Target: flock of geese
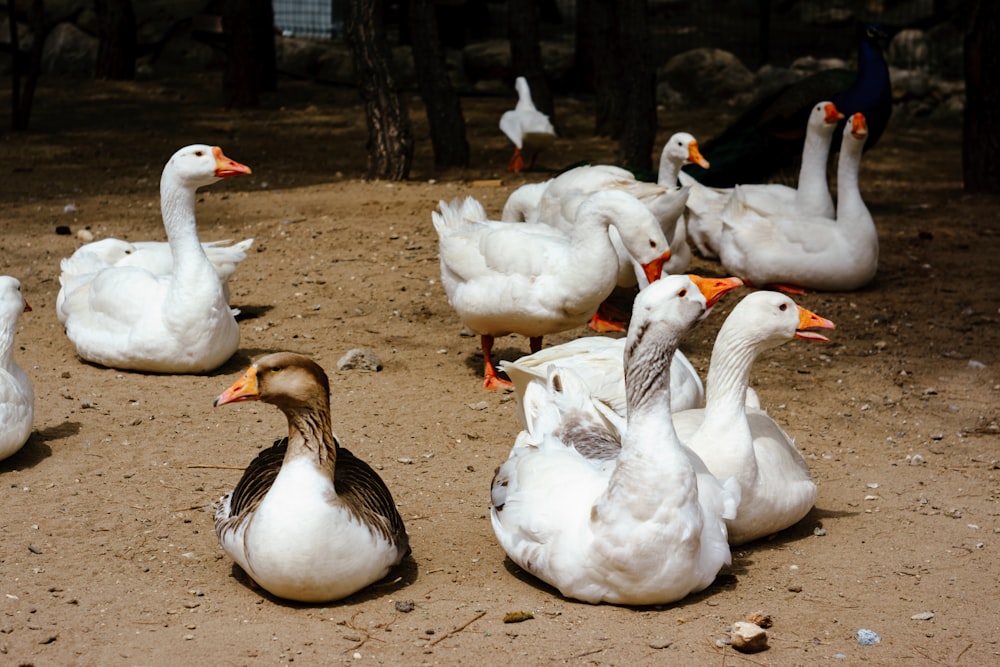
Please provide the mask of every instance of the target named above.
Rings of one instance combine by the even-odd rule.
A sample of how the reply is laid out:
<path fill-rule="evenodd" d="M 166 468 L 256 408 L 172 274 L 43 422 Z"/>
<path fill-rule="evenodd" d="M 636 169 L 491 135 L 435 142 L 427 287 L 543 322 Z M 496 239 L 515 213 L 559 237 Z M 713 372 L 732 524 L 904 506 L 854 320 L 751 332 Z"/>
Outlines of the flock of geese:
<path fill-rule="evenodd" d="M 512 561 L 569 597 L 593 603 L 647 604 L 672 602 L 708 586 L 731 560 L 730 548 L 786 529 L 803 518 L 813 506 L 817 489 L 791 437 L 765 412 L 748 382 L 758 354 L 792 339 L 827 340 L 814 329 L 833 329 L 833 323 L 799 306 L 782 291 L 755 291 L 737 304 L 718 333 L 705 385 L 678 347 L 684 335 L 729 291 L 744 284 L 836 290 L 853 289 L 871 280 L 878 255 L 874 226 L 858 192 L 858 166 L 865 137 L 865 117 L 855 113 L 846 127 L 839 159 L 836 208 L 826 185 L 825 164 L 835 124 L 842 116 L 831 103 L 818 103 L 811 117 L 798 188 L 755 184 L 727 190 L 704 188 L 680 170 L 688 162 L 709 168 L 691 134 L 677 133 L 664 146 L 658 184 L 639 181 L 628 171 L 608 165 L 583 166 L 514 190 L 497 221 L 472 197 L 441 203 L 431 218 L 439 236 L 442 283 L 462 323 L 481 337 L 486 389 L 513 388 L 522 429 L 490 485 L 490 517 L 497 540 Z M 410 551 L 407 532 L 388 488 L 373 469 L 343 446 L 332 431 L 327 373 L 307 356 L 280 351 L 260 358 L 214 401 L 216 406 L 252 400 L 273 404 L 287 416 L 288 434 L 253 458 L 236 487 L 216 503 L 215 526 L 222 548 L 258 585 L 277 597 L 314 603 L 341 599 L 386 576 Z M 62 261 L 57 314 L 80 358 L 106 367 L 156 373 L 204 373 L 220 367 L 238 349 L 240 334 L 226 283 L 254 241 L 200 243 L 194 218 L 197 188 L 252 171 L 211 145 L 191 145 L 176 151 L 163 168 L 160 190 L 166 243 L 135 243 L 110 238 L 84 245 Z M 19 314 L 30 309 L 15 278 L 2 276 L 0 288 L 0 459 L 16 453 L 31 435 L 33 415 L 33 386 L 12 355 Z M 531 355 L 494 365 L 491 350 L 495 337 L 515 333 L 530 337 Z M 716 256 L 735 278 L 706 278 L 685 274 L 692 255 L 689 236 L 700 255 Z M 625 337 L 588 336 L 542 350 L 542 337 L 586 324 L 599 331 L 626 331 Z M 603 304 L 616 287 L 639 288 L 629 314 Z"/>

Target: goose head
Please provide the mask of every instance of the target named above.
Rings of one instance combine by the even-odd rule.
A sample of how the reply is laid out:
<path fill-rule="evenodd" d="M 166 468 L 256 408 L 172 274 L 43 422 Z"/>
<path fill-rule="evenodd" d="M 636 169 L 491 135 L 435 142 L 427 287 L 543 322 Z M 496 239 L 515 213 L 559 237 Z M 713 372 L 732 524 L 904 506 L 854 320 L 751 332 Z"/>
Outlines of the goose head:
<path fill-rule="evenodd" d="M 31 311 L 32 309 L 23 296 L 21 290 L 21 284 L 17 279 L 9 276 L 0 276 L 0 321 L 5 322 L 16 322 L 21 312 Z"/>
<path fill-rule="evenodd" d="M 245 401 L 258 400 L 272 404 L 284 411 L 313 410 L 328 410 L 330 389 L 328 377 L 320 365 L 305 356 L 288 352 L 280 352 L 265 356 L 253 363 L 238 380 L 215 399 L 214 406 Z"/>
<path fill-rule="evenodd" d="M 824 101 L 818 103 L 814 106 L 809 118 L 808 123 L 809 128 L 828 134 L 832 133 L 839 121 L 843 119 L 844 115 L 839 111 L 834 103 L 829 101 Z"/>
<path fill-rule="evenodd" d="M 666 157 L 679 167 L 688 164 L 696 164 L 707 170 L 711 164 L 702 156 L 697 141 L 694 136 L 686 132 L 677 132 L 670 137 L 664 146 L 661 158 Z"/>
<path fill-rule="evenodd" d="M 739 278 L 704 278 L 694 275 L 677 274 L 666 276 L 642 289 L 636 297 L 633 305 L 632 324 L 629 328 L 626 350 L 633 348 L 638 339 L 650 328 L 661 328 L 669 339 L 677 340 L 692 326 L 727 292 L 744 284 Z"/>
<path fill-rule="evenodd" d="M 176 182 L 192 190 L 212 184 L 223 178 L 252 173 L 251 168 L 225 156 L 220 147 L 201 144 L 194 144 L 180 149 L 168 161 L 163 171 L 161 183 Z"/>
<path fill-rule="evenodd" d="M 761 347 L 766 349 L 775 347 L 794 337 L 808 340 L 829 341 L 825 336 L 810 329 L 835 329 L 834 323 L 798 305 L 788 296 L 779 292 L 767 291 L 758 291 L 748 295 L 735 306 L 725 324 L 736 328 L 746 339 L 760 341 Z"/>

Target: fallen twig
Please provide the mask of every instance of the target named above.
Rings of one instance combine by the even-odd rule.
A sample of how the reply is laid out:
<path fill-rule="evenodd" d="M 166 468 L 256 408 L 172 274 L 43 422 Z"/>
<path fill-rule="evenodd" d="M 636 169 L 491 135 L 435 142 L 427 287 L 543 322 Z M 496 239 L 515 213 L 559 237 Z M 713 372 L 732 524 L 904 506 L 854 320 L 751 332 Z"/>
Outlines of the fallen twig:
<path fill-rule="evenodd" d="M 485 610 L 478 613 L 471 619 L 462 625 L 455 628 L 447 632 L 436 639 L 429 644 L 431 647 L 449 637 L 460 632 L 473 623 L 487 614 Z"/>
<path fill-rule="evenodd" d="M 244 470 L 246 466 L 219 465 L 211 464 L 190 464 L 184 467 L 189 468 L 212 469 L 235 470 Z"/>

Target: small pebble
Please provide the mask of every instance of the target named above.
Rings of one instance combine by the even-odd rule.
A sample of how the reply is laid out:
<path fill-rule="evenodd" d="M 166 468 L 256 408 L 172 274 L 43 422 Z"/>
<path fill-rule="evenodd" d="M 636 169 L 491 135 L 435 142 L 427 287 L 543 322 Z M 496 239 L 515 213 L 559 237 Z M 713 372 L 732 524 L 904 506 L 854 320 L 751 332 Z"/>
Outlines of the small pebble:
<path fill-rule="evenodd" d="M 922 612 L 911 616 L 911 620 L 929 620 L 935 617 L 935 613 L 930 611 Z"/>
<path fill-rule="evenodd" d="M 762 651 L 768 648 L 767 643 L 767 634 L 765 630 L 753 623 L 742 621 L 737 621 L 733 626 L 731 637 L 731 643 L 734 649 L 744 653 L 754 653 Z"/>
<path fill-rule="evenodd" d="M 669 648 L 673 643 L 672 641 L 663 639 L 660 639 L 649 642 L 650 649 L 651 648 L 658 650 Z"/>
<path fill-rule="evenodd" d="M 855 633 L 855 637 L 860 645 L 865 646 L 870 646 L 881 642 L 881 636 L 873 630 L 862 628 Z"/>
<path fill-rule="evenodd" d="M 94 240 L 94 234 L 86 229 L 79 229 L 76 235 L 78 239 L 84 242 L 88 243 Z"/>
<path fill-rule="evenodd" d="M 402 613 L 409 613 L 413 611 L 415 607 L 415 603 L 411 600 L 404 601 L 397 601 L 395 604 L 395 609 Z"/>
<path fill-rule="evenodd" d="M 349 351 L 337 361 L 337 366 L 339 370 L 351 370 L 356 369 L 372 371 L 378 371 L 382 370 L 382 362 L 377 353 L 369 348 L 356 348 Z"/>
<path fill-rule="evenodd" d="M 814 535 L 819 537 L 826 536 L 828 532 L 824 529 L 826 528 L 819 527 L 815 527 L 813 533 Z"/>

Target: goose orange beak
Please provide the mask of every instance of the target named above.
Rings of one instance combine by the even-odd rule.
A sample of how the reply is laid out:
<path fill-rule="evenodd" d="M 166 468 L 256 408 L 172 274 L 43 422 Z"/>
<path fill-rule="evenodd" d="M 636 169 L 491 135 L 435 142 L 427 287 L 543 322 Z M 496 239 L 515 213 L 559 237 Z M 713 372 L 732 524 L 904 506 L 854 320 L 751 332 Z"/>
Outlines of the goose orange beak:
<path fill-rule="evenodd" d="M 860 140 L 868 136 L 868 132 L 866 119 L 862 113 L 859 112 L 852 115 L 851 120 L 851 133 L 856 139 Z"/>
<path fill-rule="evenodd" d="M 238 162 L 224 155 L 220 147 L 215 146 L 211 149 L 216 160 L 216 165 L 215 176 L 222 178 L 244 174 L 252 174 L 251 168 Z"/>
<path fill-rule="evenodd" d="M 710 165 L 709 161 L 701 155 L 697 141 L 690 141 L 688 148 L 689 152 L 688 159 L 692 163 L 696 164 L 705 169 L 709 169 Z"/>
<path fill-rule="evenodd" d="M 812 328 L 834 329 L 836 324 L 825 318 L 821 317 L 806 309 L 798 305 L 799 315 L 799 325 L 795 333 L 795 337 L 810 340 L 828 341 L 828 338 L 816 332 L 805 330 Z"/>
<path fill-rule="evenodd" d="M 662 255 L 648 263 L 642 265 L 645 276 L 648 282 L 651 283 L 659 279 L 662 273 L 663 266 L 671 257 L 671 252 L 668 248 Z"/>
<path fill-rule="evenodd" d="M 688 278 L 694 283 L 705 298 L 707 308 L 711 308 L 728 292 L 744 284 L 742 280 L 737 277 L 719 278 L 705 278 L 692 274 L 688 274 Z"/>
<path fill-rule="evenodd" d="M 835 124 L 844 118 L 844 115 L 836 107 L 834 103 L 830 102 L 825 105 L 825 122 L 828 124 Z"/>
<path fill-rule="evenodd" d="M 259 400 L 260 396 L 257 377 L 257 370 L 256 366 L 250 366 L 242 376 L 214 400 L 213 405 L 215 407 L 231 403 L 244 401 Z"/>

